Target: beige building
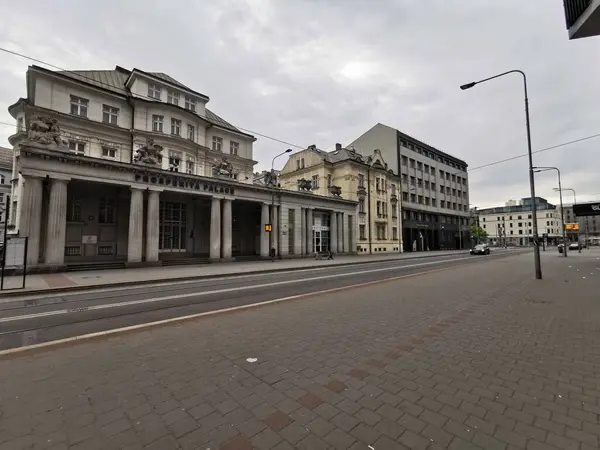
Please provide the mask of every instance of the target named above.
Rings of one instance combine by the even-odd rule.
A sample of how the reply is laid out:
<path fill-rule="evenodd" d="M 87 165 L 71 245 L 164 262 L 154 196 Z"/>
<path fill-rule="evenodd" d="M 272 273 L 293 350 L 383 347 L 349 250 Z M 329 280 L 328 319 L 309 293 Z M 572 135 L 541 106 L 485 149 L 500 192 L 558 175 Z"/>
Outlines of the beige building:
<path fill-rule="evenodd" d="M 323 151 L 312 145 L 305 150 L 296 153 L 291 156 L 281 172 L 280 183 L 283 189 L 295 191 L 307 191 L 319 196 L 341 198 L 358 202 L 358 219 L 355 232 L 358 237 L 356 250 L 360 253 L 401 252 L 402 246 L 400 231 L 402 226 L 399 211 L 398 187 L 401 180 L 388 166 L 379 150 L 375 150 L 369 155 L 362 155 L 350 149 L 342 148 L 341 144 L 336 144 L 336 150 L 329 152 Z M 314 222 L 313 229 L 314 251 L 325 251 L 330 248 L 329 239 L 328 224 Z"/>

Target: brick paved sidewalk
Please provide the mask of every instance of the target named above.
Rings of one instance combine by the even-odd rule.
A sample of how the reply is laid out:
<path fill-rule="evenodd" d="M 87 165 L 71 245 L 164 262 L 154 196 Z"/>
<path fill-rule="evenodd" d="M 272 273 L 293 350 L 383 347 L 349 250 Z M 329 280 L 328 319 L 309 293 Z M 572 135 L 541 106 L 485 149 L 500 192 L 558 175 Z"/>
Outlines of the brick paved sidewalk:
<path fill-rule="evenodd" d="M 532 281 L 533 265 L 530 253 L 363 288 L 210 318 L 0 362 L 0 449 L 7 449 L 227 449 L 431 449 L 597 449 L 599 443 L 600 351 L 599 326 L 600 260 L 590 254 L 564 259 L 548 253 L 543 255 L 544 281 Z"/>

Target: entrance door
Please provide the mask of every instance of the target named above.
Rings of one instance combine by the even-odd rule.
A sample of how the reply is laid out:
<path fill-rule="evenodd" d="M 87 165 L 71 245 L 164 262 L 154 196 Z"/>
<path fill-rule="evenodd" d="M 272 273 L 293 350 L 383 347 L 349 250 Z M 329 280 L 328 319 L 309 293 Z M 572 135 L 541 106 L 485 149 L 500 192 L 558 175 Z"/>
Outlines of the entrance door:
<path fill-rule="evenodd" d="M 182 203 L 168 202 L 160 202 L 159 217 L 159 252 L 185 252 L 187 240 L 186 228 L 187 216 L 186 204 Z"/>
<path fill-rule="evenodd" d="M 322 232 L 319 230 L 315 230 L 313 233 L 313 252 L 317 253 L 321 253 L 322 251 Z"/>

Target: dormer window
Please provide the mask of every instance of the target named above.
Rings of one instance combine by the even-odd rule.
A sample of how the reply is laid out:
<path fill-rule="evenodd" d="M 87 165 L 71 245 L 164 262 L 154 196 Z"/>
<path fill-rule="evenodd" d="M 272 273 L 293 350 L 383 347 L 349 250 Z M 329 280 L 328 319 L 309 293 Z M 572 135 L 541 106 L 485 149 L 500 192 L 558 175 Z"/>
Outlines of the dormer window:
<path fill-rule="evenodd" d="M 186 96 L 185 99 L 185 109 L 187 109 L 194 112 L 196 111 L 196 101 L 195 99 L 188 96 Z"/>
<path fill-rule="evenodd" d="M 153 98 L 159 100 L 161 99 L 161 86 L 157 84 L 151 83 L 148 86 L 148 97 Z"/>
<path fill-rule="evenodd" d="M 179 101 L 180 95 L 178 92 L 168 91 L 168 95 L 167 102 L 174 105 L 179 105 Z"/>

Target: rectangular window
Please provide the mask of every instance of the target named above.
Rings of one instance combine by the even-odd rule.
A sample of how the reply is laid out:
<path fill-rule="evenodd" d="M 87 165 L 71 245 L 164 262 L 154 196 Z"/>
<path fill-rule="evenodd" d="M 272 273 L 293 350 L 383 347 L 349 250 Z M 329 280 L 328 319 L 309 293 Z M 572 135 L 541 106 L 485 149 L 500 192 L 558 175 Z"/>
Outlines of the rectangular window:
<path fill-rule="evenodd" d="M 181 160 L 182 156 L 180 152 L 170 152 L 169 157 L 169 171 L 175 172 L 179 172 L 179 171 L 181 164 Z"/>
<path fill-rule="evenodd" d="M 312 185 L 313 189 L 318 189 L 319 187 L 319 177 L 318 175 L 314 175 L 313 177 L 312 175 Z"/>
<path fill-rule="evenodd" d="M 297 159 L 296 162 L 296 170 L 300 170 L 300 160 Z"/>
<path fill-rule="evenodd" d="M 423 166 L 421 162 L 417 162 L 417 170 L 422 171 L 423 169 L 423 167 L 421 166 Z"/>
<path fill-rule="evenodd" d="M 105 224 L 111 224 L 115 223 L 115 207 L 114 200 L 112 199 L 101 198 L 99 204 L 98 223 Z"/>
<path fill-rule="evenodd" d="M 193 158 L 189 157 L 186 161 L 186 173 L 189 174 L 194 174 L 195 161 Z"/>
<path fill-rule="evenodd" d="M 102 147 L 102 156 L 108 158 L 116 158 L 117 154 L 117 149 L 108 147 Z"/>
<path fill-rule="evenodd" d="M 402 195 L 402 200 L 403 202 L 407 202 L 408 200 L 408 194 L 407 192 L 403 192 Z"/>
<path fill-rule="evenodd" d="M 450 173 L 447 172 L 446 175 L 446 180 L 448 180 L 449 182 L 450 178 Z"/>
<path fill-rule="evenodd" d="M 73 201 L 75 202 L 72 202 L 68 210 L 68 212 L 67 221 L 74 222 L 81 222 L 82 218 L 82 206 L 81 202 L 77 201 Z"/>
<path fill-rule="evenodd" d="M 192 125 L 188 124 L 187 130 L 187 138 L 190 140 L 195 141 L 195 127 Z"/>
<path fill-rule="evenodd" d="M 332 186 L 332 176 L 333 175 L 329 174 L 327 176 L 327 186 L 328 188 Z"/>
<path fill-rule="evenodd" d="M 196 111 L 196 100 L 190 97 L 186 96 L 185 99 L 185 109 L 187 109 L 194 112 Z"/>
<path fill-rule="evenodd" d="M 301 168 L 304 169 L 305 167 L 305 162 L 304 158 L 301 158 Z"/>
<path fill-rule="evenodd" d="M 172 118 L 171 121 L 171 134 L 174 135 L 180 136 L 181 134 L 181 120 Z"/>
<path fill-rule="evenodd" d="M 408 175 L 406 174 L 402 174 L 402 181 L 403 183 L 407 183 L 408 181 Z"/>
<path fill-rule="evenodd" d="M 365 213 L 365 203 L 364 199 L 359 199 L 358 201 L 359 213 Z"/>
<path fill-rule="evenodd" d="M 456 177 L 453 173 L 452 177 L 452 181 L 455 182 L 456 182 Z"/>
<path fill-rule="evenodd" d="M 179 105 L 179 100 L 180 96 L 179 92 L 169 91 L 168 90 L 167 102 L 171 104 L 178 105 Z"/>
<path fill-rule="evenodd" d="M 391 184 L 391 195 L 396 195 L 396 186 L 395 184 Z"/>
<path fill-rule="evenodd" d="M 431 182 L 431 190 L 434 191 L 436 190 L 436 184 L 433 182 Z"/>
<path fill-rule="evenodd" d="M 239 147 L 239 143 L 234 141 L 230 141 L 230 154 L 234 155 L 238 155 Z"/>
<path fill-rule="evenodd" d="M 443 208 L 445 208 L 446 204 L 445 206 L 445 201 L 442 200 L 440 203 L 440 207 Z"/>
<path fill-rule="evenodd" d="M 415 177 L 412 177 L 411 175 L 410 180 L 410 184 L 411 186 L 415 186 L 416 182 L 415 184 Z"/>
<path fill-rule="evenodd" d="M 366 226 L 364 225 L 359 225 L 359 239 L 362 240 L 366 240 Z"/>
<path fill-rule="evenodd" d="M 153 115 L 152 118 L 152 130 L 155 132 L 163 132 L 163 126 L 164 116 L 160 115 Z"/>
<path fill-rule="evenodd" d="M 359 174 L 358 177 L 358 187 L 360 188 L 364 188 L 365 186 L 365 178 L 364 174 Z"/>
<path fill-rule="evenodd" d="M 437 207 L 437 200 L 433 198 L 431 200 L 431 204 L 433 207 Z"/>
<path fill-rule="evenodd" d="M 406 156 L 402 156 L 401 158 L 402 164 L 403 166 L 407 166 L 408 164 L 408 158 Z"/>
<path fill-rule="evenodd" d="M 380 180 L 377 176 L 376 181 L 376 191 L 379 192 L 380 190 Z"/>
<path fill-rule="evenodd" d="M 430 206 L 430 199 L 431 198 L 427 197 L 425 199 L 425 204 L 426 206 Z"/>
<path fill-rule="evenodd" d="M 149 83 L 148 86 L 148 97 L 160 100 L 161 98 L 161 86 L 153 83 Z"/>
<path fill-rule="evenodd" d="M 398 231 L 396 227 L 393 227 L 392 230 L 392 240 L 397 240 L 398 238 Z"/>
<path fill-rule="evenodd" d="M 108 105 L 103 105 L 103 122 L 107 124 L 116 125 L 117 125 L 118 119 L 118 113 L 119 109 Z"/>
<path fill-rule="evenodd" d="M 416 164 L 416 161 L 414 159 L 410 159 L 410 166 L 411 168 L 415 168 Z"/>
<path fill-rule="evenodd" d="M 212 150 L 221 152 L 222 150 L 223 140 L 221 137 L 213 136 L 212 141 Z"/>
<path fill-rule="evenodd" d="M 455 196 L 456 196 L 456 189 L 453 188 L 452 191 L 452 195 Z"/>
<path fill-rule="evenodd" d="M 418 202 L 419 204 L 423 204 L 423 197 L 424 196 L 420 195 L 418 197 Z"/>
<path fill-rule="evenodd" d="M 445 192 L 445 188 L 444 186 L 440 186 L 440 193 L 444 193 Z"/>
<path fill-rule="evenodd" d="M 410 202 L 412 203 L 416 203 L 416 194 L 412 194 L 411 192 L 410 197 Z"/>
<path fill-rule="evenodd" d="M 70 112 L 71 114 L 83 117 L 87 117 L 88 110 L 89 100 L 79 97 L 71 95 L 70 98 Z"/>
<path fill-rule="evenodd" d="M 69 141 L 69 150 L 70 152 L 75 154 L 76 155 L 85 155 L 85 143 L 83 142 L 73 141 Z"/>

